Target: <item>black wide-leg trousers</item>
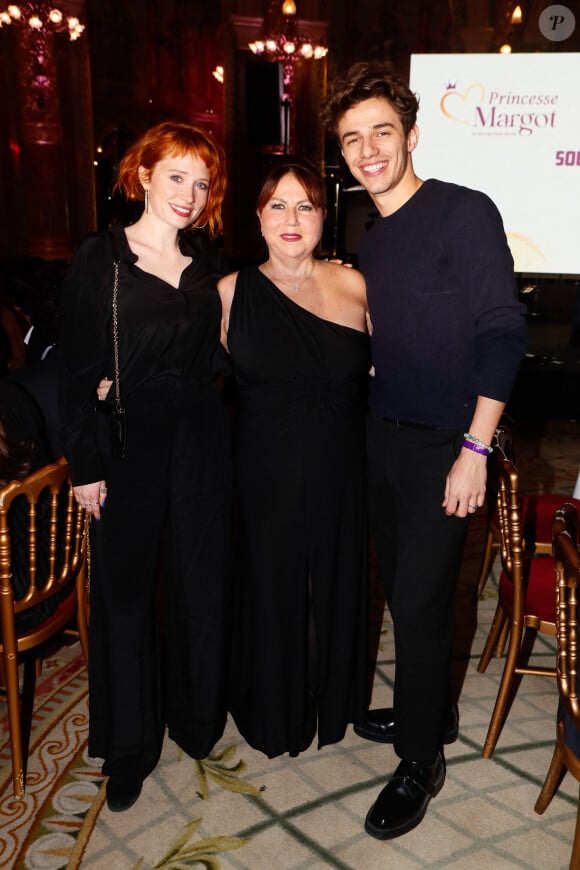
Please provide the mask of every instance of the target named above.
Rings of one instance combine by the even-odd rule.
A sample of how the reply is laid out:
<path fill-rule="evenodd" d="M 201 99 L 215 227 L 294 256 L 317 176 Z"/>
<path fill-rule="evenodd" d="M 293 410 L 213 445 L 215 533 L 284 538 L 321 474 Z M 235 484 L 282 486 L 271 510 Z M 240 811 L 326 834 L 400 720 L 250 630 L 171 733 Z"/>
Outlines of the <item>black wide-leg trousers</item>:
<path fill-rule="evenodd" d="M 395 750 L 399 757 L 424 764 L 432 763 L 440 746 L 440 737 L 449 707 L 451 645 L 453 628 L 453 597 L 467 530 L 467 518 L 448 517 L 442 507 L 447 476 L 461 448 L 463 433 L 453 429 L 418 428 L 385 420 L 370 411 L 367 432 L 370 520 L 380 573 L 394 626 L 395 648 L 395 681 L 393 702 L 396 723 Z"/>
<path fill-rule="evenodd" d="M 90 649 L 89 683 L 90 703 L 89 752 L 104 759 L 103 773 L 120 777 L 143 778 L 153 770 L 160 755 L 165 725 L 171 737 L 192 757 L 205 758 L 223 732 L 227 712 L 225 686 L 228 651 L 228 558 L 231 510 L 231 460 L 229 422 L 220 397 L 211 384 L 193 390 L 190 385 L 170 379 L 142 389 L 126 401 L 127 429 L 127 452 L 125 460 L 108 459 L 106 468 L 107 500 L 100 522 L 92 522 Z M 164 544 L 163 569 L 158 568 L 162 540 Z"/>

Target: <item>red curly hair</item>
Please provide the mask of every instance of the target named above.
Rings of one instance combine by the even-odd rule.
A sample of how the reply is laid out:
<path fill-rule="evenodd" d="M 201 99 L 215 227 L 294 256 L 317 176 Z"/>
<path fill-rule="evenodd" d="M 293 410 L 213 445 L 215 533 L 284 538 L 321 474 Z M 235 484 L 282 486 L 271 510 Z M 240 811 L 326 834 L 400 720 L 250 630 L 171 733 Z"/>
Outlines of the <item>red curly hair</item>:
<path fill-rule="evenodd" d="M 139 167 L 143 166 L 150 173 L 156 164 L 167 155 L 181 156 L 188 154 L 203 161 L 210 173 L 210 186 L 206 206 L 192 226 L 201 226 L 207 224 L 210 237 L 214 239 L 220 235 L 223 227 L 221 211 L 227 184 L 224 152 L 220 145 L 200 128 L 180 122 L 163 122 L 147 131 L 137 142 L 132 145 L 120 162 L 115 187 L 128 198 L 144 200 L 144 190 L 139 177 Z"/>

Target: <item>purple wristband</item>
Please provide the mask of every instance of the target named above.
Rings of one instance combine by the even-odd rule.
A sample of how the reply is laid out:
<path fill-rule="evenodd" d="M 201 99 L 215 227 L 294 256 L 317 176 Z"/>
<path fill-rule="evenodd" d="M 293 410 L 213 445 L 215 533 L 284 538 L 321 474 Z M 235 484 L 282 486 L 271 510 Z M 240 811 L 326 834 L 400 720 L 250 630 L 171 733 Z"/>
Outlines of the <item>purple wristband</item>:
<path fill-rule="evenodd" d="M 481 455 L 488 456 L 490 451 L 484 446 L 481 446 L 471 441 L 464 440 L 462 444 L 463 447 L 473 451 Z"/>

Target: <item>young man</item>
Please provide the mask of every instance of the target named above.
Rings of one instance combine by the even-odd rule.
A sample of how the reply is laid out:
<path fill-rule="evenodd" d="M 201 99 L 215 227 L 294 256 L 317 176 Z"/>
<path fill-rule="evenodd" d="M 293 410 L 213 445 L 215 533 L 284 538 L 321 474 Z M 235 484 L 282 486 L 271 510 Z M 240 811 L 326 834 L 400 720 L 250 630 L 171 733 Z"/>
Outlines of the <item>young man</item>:
<path fill-rule="evenodd" d="M 420 140 L 416 120 L 418 101 L 406 85 L 382 66 L 360 63 L 351 68 L 344 79 L 334 82 L 323 110 L 323 119 L 337 139 L 351 175 L 367 189 L 381 216 L 360 243 L 359 263 L 366 280 L 369 308 L 373 326 L 372 345 L 375 374 L 371 384 L 368 429 L 368 453 L 371 526 L 395 634 L 396 670 L 393 708 L 371 711 L 355 730 L 366 738 L 393 744 L 401 762 L 366 817 L 365 830 L 381 840 L 405 834 L 421 822 L 431 798 L 440 791 L 446 776 L 441 744 L 457 738 L 457 720 L 449 689 L 453 597 L 469 516 L 485 503 L 486 463 L 492 439 L 527 344 L 523 308 L 518 302 L 511 256 L 498 210 L 484 193 L 436 180 L 421 181 L 413 170 L 412 153 Z"/>

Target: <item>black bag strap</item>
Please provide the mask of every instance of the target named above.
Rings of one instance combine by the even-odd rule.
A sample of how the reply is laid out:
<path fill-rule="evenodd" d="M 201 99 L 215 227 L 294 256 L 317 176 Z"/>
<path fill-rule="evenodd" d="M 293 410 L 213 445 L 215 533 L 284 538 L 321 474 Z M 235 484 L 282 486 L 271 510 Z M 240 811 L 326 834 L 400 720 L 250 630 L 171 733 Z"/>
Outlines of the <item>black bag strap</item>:
<path fill-rule="evenodd" d="M 116 236 L 110 229 L 106 231 L 110 241 L 113 255 L 113 264 L 114 268 L 113 277 L 112 310 L 113 344 L 114 366 L 115 404 L 117 413 L 122 413 L 123 411 L 120 394 L 119 346 L 118 325 L 118 294 L 119 276 L 120 256 Z"/>
<path fill-rule="evenodd" d="M 111 230 L 107 228 L 106 232 L 109 239 L 112 251 L 114 263 L 119 264 L 121 259 L 117 239 L 115 233 Z"/>

